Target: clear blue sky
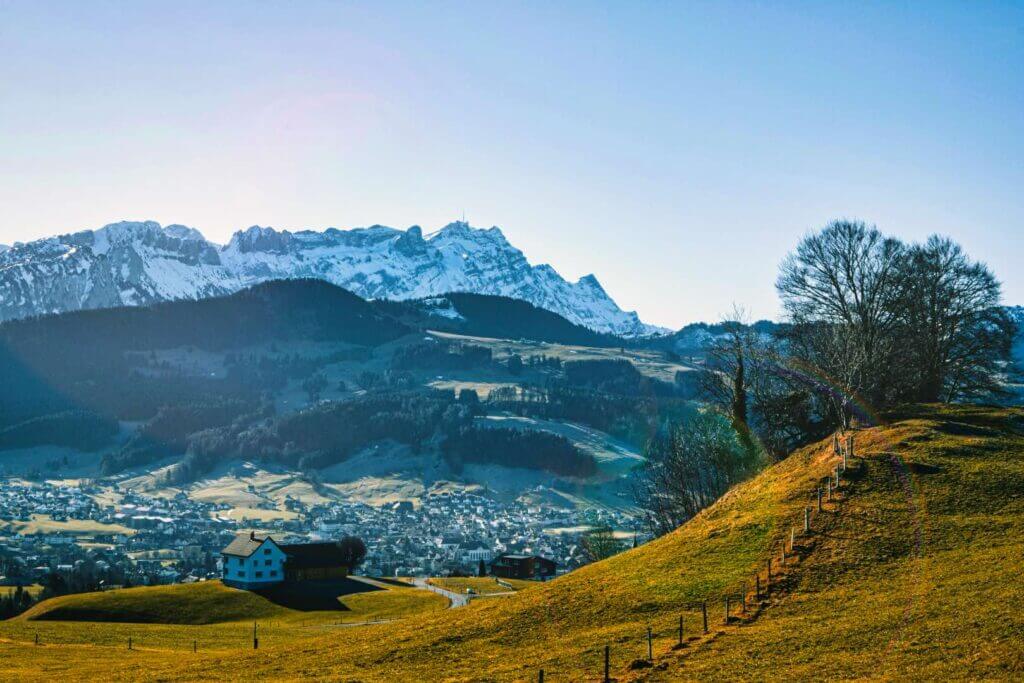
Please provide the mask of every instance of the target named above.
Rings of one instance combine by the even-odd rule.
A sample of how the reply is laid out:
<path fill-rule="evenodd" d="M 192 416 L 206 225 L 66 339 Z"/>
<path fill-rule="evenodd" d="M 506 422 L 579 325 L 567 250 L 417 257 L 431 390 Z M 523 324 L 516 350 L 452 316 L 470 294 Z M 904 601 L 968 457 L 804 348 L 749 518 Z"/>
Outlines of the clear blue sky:
<path fill-rule="evenodd" d="M 935 231 L 950 235 L 998 272 L 1010 303 L 1024 301 L 1024 5 L 981 2 L 799 3 L 498 3 L 0 2 L 0 242 L 24 241 L 128 218 L 192 224 L 217 242 L 254 223 L 288 229 L 419 224 L 431 230 L 465 213 L 473 225 L 500 225 L 534 263 L 549 262 L 569 279 L 593 272 L 623 308 L 638 310 L 646 321 L 675 327 L 693 320 L 716 319 L 736 301 L 760 317 L 778 314 L 773 283 L 778 262 L 803 234 L 835 217 L 858 217 L 911 240 Z"/>

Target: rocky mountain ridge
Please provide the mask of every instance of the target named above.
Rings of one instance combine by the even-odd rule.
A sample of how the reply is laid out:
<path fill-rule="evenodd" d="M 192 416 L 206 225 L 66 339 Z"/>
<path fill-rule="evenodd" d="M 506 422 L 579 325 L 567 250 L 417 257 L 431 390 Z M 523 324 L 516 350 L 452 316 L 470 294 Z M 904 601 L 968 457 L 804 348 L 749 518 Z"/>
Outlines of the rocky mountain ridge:
<path fill-rule="evenodd" d="M 0 248 L 0 321 L 80 309 L 146 304 L 166 300 L 203 298 L 229 293 L 273 279 L 319 278 L 345 288 L 363 297 L 402 300 L 458 292 L 500 295 L 524 300 L 596 331 L 630 337 L 659 333 L 660 329 L 642 322 L 635 312 L 621 311 L 592 274 L 569 283 L 548 264 L 531 265 L 522 252 L 511 245 L 499 228 L 477 229 L 464 222 L 454 222 L 427 236 L 417 225 L 403 231 L 378 225 L 366 228 L 291 231 L 255 226 L 235 233 L 223 247 L 206 240 L 198 230 L 182 225 L 163 226 L 151 221 L 114 223 L 95 230 L 87 230 Z"/>

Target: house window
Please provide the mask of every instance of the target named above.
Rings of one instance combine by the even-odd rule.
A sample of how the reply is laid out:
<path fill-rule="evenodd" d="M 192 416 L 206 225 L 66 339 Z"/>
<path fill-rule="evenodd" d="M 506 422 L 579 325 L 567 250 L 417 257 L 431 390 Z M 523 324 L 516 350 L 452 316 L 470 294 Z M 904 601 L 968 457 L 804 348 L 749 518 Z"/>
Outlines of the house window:
<path fill-rule="evenodd" d="M 266 555 L 270 554 L 271 550 L 270 548 L 265 548 L 263 552 Z"/>
<path fill-rule="evenodd" d="M 241 577 L 245 577 L 245 571 L 241 569 L 239 569 L 238 572 L 238 576 Z"/>
<path fill-rule="evenodd" d="M 255 574 L 255 578 L 262 578 L 263 574 L 263 572 L 261 571 L 256 571 Z"/>
<path fill-rule="evenodd" d="M 270 559 L 265 560 L 265 566 L 269 566 L 272 564 L 272 560 Z"/>
<path fill-rule="evenodd" d="M 270 576 L 273 577 L 277 577 L 278 573 L 278 571 L 276 570 L 271 570 L 270 572 Z"/>

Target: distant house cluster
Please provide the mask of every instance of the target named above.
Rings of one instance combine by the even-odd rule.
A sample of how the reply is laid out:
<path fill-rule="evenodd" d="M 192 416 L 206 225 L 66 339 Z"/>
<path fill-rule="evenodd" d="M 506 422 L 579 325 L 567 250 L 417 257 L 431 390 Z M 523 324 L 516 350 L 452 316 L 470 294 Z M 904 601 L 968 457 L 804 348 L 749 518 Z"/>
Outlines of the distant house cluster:
<path fill-rule="evenodd" d="M 222 579 L 225 584 L 242 589 L 253 590 L 267 587 L 287 581 L 292 582 L 338 578 L 344 578 L 348 573 L 346 558 L 338 544 L 329 542 L 298 544 L 279 544 L 270 536 L 259 537 L 253 532 L 236 536 L 222 551 Z"/>

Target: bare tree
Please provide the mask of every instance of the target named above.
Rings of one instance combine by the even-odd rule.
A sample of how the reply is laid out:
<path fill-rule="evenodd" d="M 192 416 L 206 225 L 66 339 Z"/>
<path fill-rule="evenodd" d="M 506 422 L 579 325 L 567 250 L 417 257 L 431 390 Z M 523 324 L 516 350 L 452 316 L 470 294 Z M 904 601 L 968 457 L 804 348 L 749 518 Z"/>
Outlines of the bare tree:
<path fill-rule="evenodd" d="M 751 453 L 741 445 L 736 432 L 726 420 L 714 413 L 703 413 L 674 426 L 667 435 L 655 437 L 648 445 L 645 453 L 647 461 L 638 478 L 636 494 L 638 503 L 645 512 L 647 524 L 654 535 L 662 535 L 673 530 L 715 501 L 733 485 L 754 473 L 760 465 L 760 455 Z"/>
<path fill-rule="evenodd" d="M 897 302 L 903 298 L 901 261 L 906 257 L 907 248 L 897 240 L 883 236 L 877 229 L 860 222 L 834 221 L 818 233 L 806 236 L 782 264 L 776 286 L 789 319 L 796 327 L 824 324 L 839 325 L 847 349 L 857 357 L 842 361 L 843 368 L 860 367 L 863 375 L 855 381 L 874 402 L 884 404 L 889 387 L 889 371 L 894 349 L 892 332 L 899 323 Z"/>
<path fill-rule="evenodd" d="M 871 371 L 868 365 L 867 352 L 855 330 L 846 324 L 820 322 L 795 325 L 785 334 L 790 356 L 789 365 L 792 370 L 792 378 L 798 380 L 824 404 L 828 420 L 844 430 L 850 427 L 855 399 L 872 381 Z"/>
<path fill-rule="evenodd" d="M 580 543 L 583 554 L 590 563 L 602 560 L 622 552 L 625 546 L 620 540 L 615 537 L 613 529 L 609 526 L 603 525 L 589 530 L 581 536 Z"/>
<path fill-rule="evenodd" d="M 904 298 L 900 306 L 902 346 L 912 361 L 904 366 L 909 370 L 907 399 L 928 402 L 975 398 L 1001 392 L 1003 372 L 1010 357 L 1015 328 L 1013 320 L 1001 305 L 1001 285 L 984 264 L 970 260 L 958 245 L 947 238 L 932 235 L 925 244 L 912 246 L 905 267 Z"/>

